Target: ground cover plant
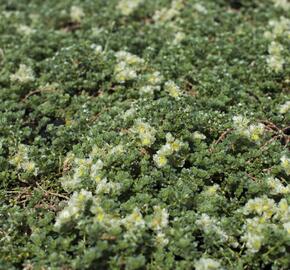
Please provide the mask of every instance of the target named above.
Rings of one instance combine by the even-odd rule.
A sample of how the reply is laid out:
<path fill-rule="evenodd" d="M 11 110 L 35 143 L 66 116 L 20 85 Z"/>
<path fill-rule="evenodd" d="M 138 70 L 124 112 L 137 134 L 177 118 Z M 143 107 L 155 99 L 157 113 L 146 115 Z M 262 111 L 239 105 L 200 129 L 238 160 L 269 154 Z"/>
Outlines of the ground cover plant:
<path fill-rule="evenodd" d="M 290 269 L 290 156 L 289 150 L 290 118 L 289 77 L 290 3 L 286 0 L 63 0 L 2 0 L 0 7 L 0 269 L 161 269 Z"/>

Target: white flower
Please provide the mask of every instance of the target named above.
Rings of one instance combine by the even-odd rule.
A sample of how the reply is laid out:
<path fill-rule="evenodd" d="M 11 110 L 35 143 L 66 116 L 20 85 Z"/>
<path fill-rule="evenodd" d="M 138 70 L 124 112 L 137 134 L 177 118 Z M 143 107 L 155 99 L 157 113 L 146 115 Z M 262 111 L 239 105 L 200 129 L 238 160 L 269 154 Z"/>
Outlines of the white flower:
<path fill-rule="evenodd" d="M 15 166 L 16 166 L 17 169 L 21 169 L 22 168 L 22 164 L 28 160 L 29 160 L 28 155 L 28 149 L 26 145 L 22 144 L 21 143 L 18 147 L 18 151 L 9 161 L 9 163 Z"/>
<path fill-rule="evenodd" d="M 236 116 L 233 117 L 234 126 L 236 129 L 241 130 L 247 128 L 248 125 L 250 121 L 245 117 L 240 115 Z"/>
<path fill-rule="evenodd" d="M 285 230 L 286 230 L 289 235 L 290 233 L 290 222 L 286 222 L 288 223 L 284 223 L 283 226 Z"/>
<path fill-rule="evenodd" d="M 104 30 L 104 28 L 96 27 L 92 27 L 91 29 L 93 37 L 94 36 L 99 36 Z"/>
<path fill-rule="evenodd" d="M 124 153 L 124 146 L 122 144 L 118 144 L 120 145 L 117 145 L 111 148 L 108 154 L 111 155 L 118 155 Z"/>
<path fill-rule="evenodd" d="M 263 124 L 259 123 L 255 125 L 253 124 L 248 127 L 247 134 L 249 138 L 250 139 L 255 142 L 256 142 L 260 141 L 262 136 L 263 136 L 264 132 L 264 130 L 265 126 Z"/>
<path fill-rule="evenodd" d="M 82 19 L 85 15 L 85 14 L 82 8 L 77 6 L 72 6 L 70 10 L 70 17 L 72 21 L 80 23 Z"/>
<path fill-rule="evenodd" d="M 184 143 L 179 140 L 174 138 L 171 133 L 167 133 L 166 136 L 166 144 L 161 147 L 153 157 L 154 163 L 155 161 L 156 166 L 160 168 L 165 166 L 166 165 L 168 161 L 168 157 L 173 154 L 179 151 L 184 144 Z"/>
<path fill-rule="evenodd" d="M 246 245 L 248 249 L 251 253 L 255 253 L 259 251 L 262 245 L 264 239 L 263 235 L 249 234 L 247 236 L 243 237 L 243 240 L 246 240 Z"/>
<path fill-rule="evenodd" d="M 285 102 L 282 106 L 281 104 L 279 111 L 281 114 L 286 114 L 290 109 L 290 101 Z"/>
<path fill-rule="evenodd" d="M 193 138 L 196 140 L 205 140 L 206 138 L 207 137 L 203 134 L 197 131 L 196 130 L 193 134 Z"/>
<path fill-rule="evenodd" d="M 137 78 L 137 74 L 135 70 L 129 69 L 127 68 L 117 73 L 115 77 L 118 82 L 123 83 L 127 81 L 133 80 Z"/>
<path fill-rule="evenodd" d="M 98 56 L 100 54 L 103 52 L 103 49 L 101 45 L 93 44 L 90 46 Z"/>
<path fill-rule="evenodd" d="M 126 65 L 140 65 L 144 64 L 145 60 L 141 58 L 128 52 L 124 51 L 120 51 L 115 54 L 115 55 L 118 61 L 122 63 L 122 62 Z"/>
<path fill-rule="evenodd" d="M 173 154 L 173 149 L 171 145 L 172 144 L 167 143 L 161 147 L 157 152 L 158 155 L 161 156 L 171 156 L 169 155 Z"/>
<path fill-rule="evenodd" d="M 272 199 L 270 199 L 265 196 L 262 197 L 249 200 L 244 207 L 244 214 L 248 215 L 248 214 L 252 213 L 256 213 L 261 216 L 262 216 L 267 219 L 270 219 L 276 211 L 276 205 L 274 200 Z"/>
<path fill-rule="evenodd" d="M 160 90 L 160 86 L 146 85 L 148 86 L 144 86 L 140 88 L 140 93 L 146 95 L 153 95 L 154 93 L 154 91 L 158 91 Z"/>
<path fill-rule="evenodd" d="M 170 94 L 169 95 L 177 99 L 179 98 L 179 97 L 182 93 L 179 87 L 180 86 L 177 86 L 173 81 L 169 81 L 167 82 L 166 82 L 164 86 L 165 90 L 166 91 Z"/>
<path fill-rule="evenodd" d="M 134 117 L 134 116 L 136 113 L 136 109 L 135 108 L 131 108 L 126 111 L 125 112 L 123 115 L 123 118 L 126 119 L 131 118 L 129 117 Z"/>
<path fill-rule="evenodd" d="M 133 132 L 138 134 L 142 145 L 146 146 L 150 146 L 155 142 L 155 138 L 156 130 L 147 123 L 143 122 L 141 119 L 137 119 L 135 123 L 135 125 L 132 129 Z"/>
<path fill-rule="evenodd" d="M 262 123 L 247 125 L 249 124 L 249 120 L 248 119 L 244 117 L 239 115 L 240 116 L 234 116 L 233 119 L 233 125 L 237 132 L 242 136 L 246 137 L 250 140 L 256 143 L 259 143 L 263 136 L 265 131 L 265 127 Z"/>
<path fill-rule="evenodd" d="M 175 45 L 177 45 L 181 43 L 186 37 L 185 33 L 180 31 L 176 32 L 178 33 L 175 33 L 173 42 L 171 42 Z"/>
<path fill-rule="evenodd" d="M 272 39 L 273 39 L 280 36 L 289 34 L 290 28 L 290 21 L 289 19 L 282 16 L 279 21 L 271 20 L 269 23 L 272 28 L 273 28 L 272 33 L 268 32 L 268 34 L 265 33 L 265 35 Z"/>
<path fill-rule="evenodd" d="M 272 41 L 268 48 L 268 51 L 270 55 L 281 55 L 281 54 L 283 50 L 283 46 L 279 43 L 275 41 Z"/>
<path fill-rule="evenodd" d="M 275 195 L 278 194 L 286 194 L 290 193 L 290 187 L 289 185 L 285 186 L 282 184 L 280 180 L 276 178 L 271 177 L 267 179 L 267 183 L 268 185 L 271 189 L 271 194 Z"/>
<path fill-rule="evenodd" d="M 269 56 L 267 59 L 268 66 L 273 70 L 276 72 L 282 71 L 284 63 L 285 62 L 282 55 L 283 48 L 282 45 L 277 42 L 273 41 L 272 41 L 268 49 L 270 55 Z"/>
<path fill-rule="evenodd" d="M 174 0 L 173 2 L 172 0 L 171 7 L 169 8 L 165 8 L 156 11 L 153 17 L 153 20 L 158 23 L 164 23 L 169 21 L 173 19 L 177 16 L 179 15 L 180 11 L 184 6 L 184 4 L 182 0 Z"/>
<path fill-rule="evenodd" d="M 26 82 L 34 81 L 35 79 L 33 72 L 33 70 L 29 67 L 24 64 L 20 64 L 19 68 L 15 74 L 10 75 L 10 80 L 14 82 L 17 81 L 21 83 L 28 83 Z"/>
<path fill-rule="evenodd" d="M 197 225 L 204 229 L 206 229 L 213 226 L 214 223 L 212 219 L 206 214 L 204 212 L 196 222 Z"/>
<path fill-rule="evenodd" d="M 281 160 L 281 165 L 287 175 L 290 175 L 290 159 L 285 155 L 283 155 L 280 160 Z"/>
<path fill-rule="evenodd" d="M 117 6 L 117 8 L 120 12 L 123 15 L 127 16 L 134 12 L 143 1 L 144 0 L 120 0 Z"/>
<path fill-rule="evenodd" d="M 167 227 L 168 225 L 168 221 L 169 215 L 166 209 L 163 209 L 159 206 L 154 206 L 154 212 L 152 220 L 150 224 L 151 228 L 154 230 L 159 231 L 162 229 Z"/>
<path fill-rule="evenodd" d="M 31 161 L 27 161 L 23 163 L 22 166 L 23 170 L 29 173 L 31 173 L 35 175 L 35 177 L 38 173 L 38 168 L 36 166 L 35 162 Z"/>
<path fill-rule="evenodd" d="M 157 167 L 160 168 L 164 167 L 168 162 L 168 160 L 166 156 L 162 155 L 155 154 L 153 157 L 153 159 Z"/>
<path fill-rule="evenodd" d="M 69 191 L 73 191 L 80 187 L 80 186 L 82 182 L 82 178 L 79 178 L 76 173 L 72 177 L 68 176 L 63 176 L 61 179 L 61 184 L 64 189 L 64 190 Z"/>
<path fill-rule="evenodd" d="M 271 0 L 274 2 L 274 6 L 280 8 L 285 9 L 283 10 L 288 11 L 290 8 L 290 2 L 289 4 L 288 0 Z"/>
<path fill-rule="evenodd" d="M 149 74 L 145 77 L 147 77 L 147 82 L 151 85 L 157 85 L 161 83 L 162 83 L 163 79 L 163 77 L 159 71 L 155 71 L 157 72 L 154 72 L 150 74 Z"/>
<path fill-rule="evenodd" d="M 179 14 L 179 11 L 171 8 L 172 9 L 168 9 L 164 8 L 160 10 L 158 10 L 156 11 L 153 17 L 153 20 L 156 22 L 160 23 L 164 23 L 173 19 L 173 18 Z"/>
<path fill-rule="evenodd" d="M 159 231 L 158 231 L 156 235 L 155 242 L 157 246 L 161 246 L 162 247 L 166 246 L 169 242 L 169 241 L 166 237 L 166 236 L 163 232 Z"/>
<path fill-rule="evenodd" d="M 246 219 L 246 223 L 243 227 L 243 228 L 245 232 L 241 239 L 241 240 L 245 242 L 249 252 L 251 253 L 255 253 L 259 251 L 262 245 L 264 240 L 264 237 L 263 230 L 268 226 L 264 217 L 255 217 L 251 219 Z"/>
<path fill-rule="evenodd" d="M 29 150 L 27 146 L 23 144 L 20 144 L 18 147 L 18 151 L 9 161 L 9 163 L 15 166 L 17 170 L 22 170 L 25 172 L 36 175 L 38 174 L 38 169 L 35 162 L 29 159 L 28 152 L 29 154 Z"/>
<path fill-rule="evenodd" d="M 32 28 L 26 25 L 21 25 L 23 24 L 19 25 L 18 24 L 17 32 L 22 35 L 27 36 L 28 36 L 36 32 L 35 29 Z"/>
<path fill-rule="evenodd" d="M 136 79 L 138 77 L 137 73 L 142 67 L 145 61 L 137 56 L 132 54 L 125 51 L 120 51 L 115 54 L 115 55 L 117 59 L 117 63 L 115 67 L 115 77 L 118 82 L 123 83 L 127 81 Z"/>
<path fill-rule="evenodd" d="M 80 192 L 74 192 L 67 205 L 58 215 L 56 219 L 56 221 L 54 225 L 56 229 L 60 228 L 65 224 L 69 222 L 74 219 L 78 218 L 81 212 L 83 212 L 86 206 L 88 201 L 92 200 L 92 193 L 88 191 L 82 189 Z"/>
<path fill-rule="evenodd" d="M 104 165 L 102 161 L 103 160 L 98 159 L 96 163 L 91 166 L 91 170 L 90 175 L 93 180 L 98 183 L 100 180 L 101 182 L 102 175 L 102 171 L 100 170 L 102 170 Z"/>
<path fill-rule="evenodd" d="M 203 258 L 203 257 L 196 261 L 195 261 L 194 265 L 196 270 L 210 270 L 221 269 L 220 261 L 219 263 L 218 261 L 208 258 Z"/>
<path fill-rule="evenodd" d="M 275 218 L 277 221 L 277 219 L 284 223 L 286 223 L 290 221 L 290 207 L 286 199 L 281 199 L 278 205 L 276 212 Z"/>
<path fill-rule="evenodd" d="M 270 69 L 271 69 L 276 72 L 279 72 L 283 70 L 284 60 L 282 57 L 278 56 L 279 57 L 275 56 L 271 56 L 267 58 L 267 63 Z"/>
<path fill-rule="evenodd" d="M 213 195 L 217 193 L 217 192 L 220 188 L 221 187 L 217 184 L 215 184 L 211 186 L 208 186 L 205 192 L 210 195 Z"/>
<path fill-rule="evenodd" d="M 220 228 L 220 222 L 215 219 L 216 218 L 211 217 L 204 213 L 200 216 L 200 218 L 196 220 L 196 225 L 198 225 L 206 234 L 211 233 L 215 233 L 220 239 L 223 242 L 227 241 L 229 238 L 227 234 Z"/>
<path fill-rule="evenodd" d="M 146 225 L 142 215 L 139 209 L 137 207 L 133 210 L 132 214 L 128 215 L 127 217 L 122 220 L 122 222 L 124 225 L 128 230 L 132 230 L 140 228 L 144 228 L 145 226 Z"/>
<path fill-rule="evenodd" d="M 194 3 L 194 9 L 200 13 L 205 14 L 209 13 L 208 12 L 206 8 L 202 5 L 200 3 L 196 3 L 195 5 Z"/>
<path fill-rule="evenodd" d="M 107 194 L 118 191 L 120 190 L 121 186 L 119 183 L 109 182 L 106 177 L 98 182 L 96 190 L 96 194 Z"/>

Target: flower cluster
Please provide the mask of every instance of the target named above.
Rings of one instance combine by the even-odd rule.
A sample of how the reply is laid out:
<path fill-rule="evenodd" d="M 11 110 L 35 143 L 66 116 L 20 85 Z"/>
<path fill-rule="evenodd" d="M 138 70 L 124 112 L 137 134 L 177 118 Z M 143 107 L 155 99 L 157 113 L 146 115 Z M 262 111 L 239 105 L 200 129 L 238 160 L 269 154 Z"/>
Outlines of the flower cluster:
<path fill-rule="evenodd" d="M 276 41 L 272 41 L 268 48 L 269 56 L 267 59 L 268 66 L 273 70 L 276 72 L 283 70 L 284 61 L 282 53 L 283 49 L 283 46 L 277 42 Z"/>
<path fill-rule="evenodd" d="M 121 14 L 127 16 L 133 13 L 144 0 L 123 0 L 119 1 L 119 2 L 117 6 L 118 11 L 119 10 Z"/>
<path fill-rule="evenodd" d="M 201 3 L 197 3 L 195 4 L 194 5 L 194 9 L 198 12 L 202 14 L 207 14 L 208 12 L 206 8 L 207 7 L 204 7 Z"/>
<path fill-rule="evenodd" d="M 104 165 L 103 158 L 113 156 L 118 156 L 124 152 L 124 146 L 120 144 L 115 146 L 106 145 L 106 148 L 101 149 L 96 146 L 93 147 L 91 152 L 87 158 L 76 158 L 73 154 L 69 153 L 65 161 L 64 162 L 65 166 L 72 166 L 71 172 L 66 175 L 62 177 L 62 185 L 65 190 L 69 192 L 79 190 L 84 187 L 87 187 L 87 185 L 91 185 L 92 187 L 96 187 L 96 194 L 100 195 L 118 193 L 121 188 L 121 184 L 108 180 L 105 173 L 104 169 Z"/>
<path fill-rule="evenodd" d="M 264 230 L 267 228 L 267 224 L 265 224 L 265 220 L 263 218 L 259 217 L 255 217 L 251 219 L 246 219 L 246 223 L 244 227 L 245 233 L 242 237 L 241 239 L 246 243 L 247 250 L 251 253 L 255 253 L 259 251 L 261 247 L 265 240 L 264 234 Z"/>
<path fill-rule="evenodd" d="M 177 45 L 181 43 L 186 37 L 186 34 L 185 33 L 181 31 L 177 31 L 174 35 L 174 39 L 172 43 L 173 45 Z"/>
<path fill-rule="evenodd" d="M 19 26 L 18 24 L 17 31 L 18 33 L 24 36 L 29 36 L 36 32 L 36 30 L 32 28 L 31 27 L 26 25 L 20 24 Z"/>
<path fill-rule="evenodd" d="M 290 159 L 285 155 L 284 154 L 281 158 L 281 165 L 287 175 L 290 175 Z"/>
<path fill-rule="evenodd" d="M 93 49 L 96 55 L 99 55 L 103 53 L 103 47 L 100 45 L 95 44 L 93 43 L 90 47 Z"/>
<path fill-rule="evenodd" d="M 184 144 L 179 140 L 174 138 L 171 133 L 167 133 L 166 136 L 166 144 L 161 147 L 153 157 L 156 166 L 160 168 L 165 166 L 168 162 L 168 157 L 175 153 L 179 152 L 181 148 Z"/>
<path fill-rule="evenodd" d="M 163 228 L 167 227 L 168 223 L 168 219 L 169 215 L 166 209 L 163 209 L 159 206 L 154 206 L 154 212 L 152 220 L 150 224 L 150 226 L 153 230 L 158 231 L 162 230 Z"/>
<path fill-rule="evenodd" d="M 285 114 L 290 111 L 290 101 L 285 102 L 282 106 L 281 104 L 279 111 L 281 114 Z"/>
<path fill-rule="evenodd" d="M 93 199 L 92 193 L 88 191 L 82 189 L 80 192 L 74 192 L 70 199 L 69 200 L 67 205 L 58 215 L 56 219 L 56 221 L 54 225 L 56 229 L 59 229 L 64 225 L 70 222 L 75 219 L 79 218 L 79 217 L 85 209 L 87 203 Z"/>
<path fill-rule="evenodd" d="M 31 81 L 34 81 L 35 79 L 33 70 L 31 68 L 24 64 L 20 64 L 19 68 L 15 74 L 10 75 L 10 80 L 14 82 L 19 81 L 17 82 L 23 83 L 27 83 Z"/>
<path fill-rule="evenodd" d="M 9 161 L 12 165 L 16 166 L 17 170 L 21 170 L 30 174 L 37 175 L 38 173 L 38 169 L 34 161 L 31 161 L 28 156 L 29 150 L 27 146 L 23 144 L 20 144 L 18 147 L 18 151 Z"/>
<path fill-rule="evenodd" d="M 216 195 L 218 190 L 220 190 L 220 186 L 217 184 L 213 184 L 215 185 L 209 186 L 207 187 L 204 192 L 208 195 Z"/>
<path fill-rule="evenodd" d="M 219 237 L 220 241 L 225 242 L 229 239 L 229 237 L 220 227 L 220 222 L 214 218 L 207 215 L 208 214 L 203 213 L 196 222 L 196 223 L 205 233 L 206 234 L 214 233 L 215 234 Z"/>
<path fill-rule="evenodd" d="M 290 32 L 290 21 L 289 19 L 282 16 L 279 21 L 275 20 L 271 20 L 269 23 L 269 25 L 272 29 L 272 31 L 266 31 L 264 34 L 265 37 L 270 40 L 274 40 L 283 36 L 288 36 Z"/>
<path fill-rule="evenodd" d="M 205 140 L 206 138 L 207 137 L 203 134 L 197 131 L 196 130 L 193 134 L 193 139 L 196 140 L 200 140 L 198 141 L 202 140 Z"/>
<path fill-rule="evenodd" d="M 195 261 L 194 265 L 196 270 L 222 270 L 221 265 L 219 261 L 211 259 L 212 258 L 210 258 L 203 257 L 196 261 Z"/>
<path fill-rule="evenodd" d="M 184 6 L 184 4 L 182 0 L 175 0 L 173 1 L 172 2 L 170 8 L 164 8 L 160 10 L 156 11 L 153 17 L 153 20 L 158 23 L 165 23 L 172 20 L 173 19 L 180 14 L 180 12 Z"/>
<path fill-rule="evenodd" d="M 286 199 L 281 199 L 277 205 L 274 200 L 264 196 L 260 198 L 250 199 L 244 207 L 243 212 L 246 215 L 258 214 L 259 215 L 249 219 L 246 219 L 246 223 L 244 227 L 244 234 L 241 239 L 245 242 L 249 252 L 254 253 L 258 252 L 262 246 L 266 241 L 265 233 L 264 233 L 266 229 L 273 229 L 277 230 L 277 225 L 271 222 L 275 220 L 280 222 L 284 231 L 289 234 L 290 232 L 290 207 L 288 204 Z"/>
<path fill-rule="evenodd" d="M 139 208 L 135 207 L 132 212 L 124 217 L 120 217 L 119 215 L 111 215 L 105 212 L 103 208 L 100 205 L 100 201 L 96 198 L 92 203 L 92 205 L 90 209 L 91 213 L 95 215 L 95 221 L 104 226 L 107 230 L 112 227 L 123 227 L 126 231 L 124 235 L 124 238 L 132 240 L 136 239 L 142 230 L 151 229 L 155 231 L 156 235 L 155 240 L 157 245 L 164 246 L 168 243 L 168 239 L 165 237 L 165 233 L 162 231 L 168 226 L 168 214 L 166 210 L 161 208 L 158 206 L 154 207 L 154 214 L 149 223 L 143 216 Z"/>
<path fill-rule="evenodd" d="M 288 0 L 272 0 L 274 4 L 275 7 L 285 9 L 283 10 L 288 11 L 290 8 L 290 2 L 289 4 Z"/>
<path fill-rule="evenodd" d="M 251 213 L 255 213 L 265 218 L 266 219 L 270 219 L 273 215 L 275 212 L 276 207 L 275 202 L 273 199 L 269 199 L 268 197 L 264 196 L 264 197 L 252 199 L 249 200 L 244 207 L 244 214 L 246 214 L 247 215 Z"/>
<path fill-rule="evenodd" d="M 283 46 L 278 41 L 283 35 L 287 36 L 288 35 L 289 37 L 289 32 L 290 20 L 282 16 L 279 21 L 272 20 L 269 23 L 272 28 L 272 32 L 268 31 L 265 32 L 264 35 L 267 38 L 271 40 L 271 42 L 268 48 L 269 55 L 267 59 L 267 62 L 270 69 L 276 72 L 279 72 L 283 70 L 283 66 L 285 62 L 282 54 L 283 50 Z"/>
<path fill-rule="evenodd" d="M 146 224 L 140 211 L 137 207 L 136 207 L 131 214 L 127 216 L 123 219 L 122 218 L 122 223 L 127 229 L 128 230 L 133 231 L 131 230 L 135 230 L 139 228 L 145 228 Z"/>
<path fill-rule="evenodd" d="M 154 210 L 153 217 L 150 223 L 150 228 L 156 232 L 156 236 L 155 241 L 157 246 L 161 246 L 162 247 L 167 245 L 169 241 L 166 237 L 166 236 L 163 230 L 168 226 L 168 223 L 169 215 L 166 209 L 163 209 L 159 206 L 154 206 Z"/>
<path fill-rule="evenodd" d="M 271 194 L 275 195 L 280 194 L 289 194 L 290 192 L 290 185 L 284 186 L 280 180 L 276 178 L 272 177 L 269 177 L 266 181 L 268 185 L 271 190 Z"/>
<path fill-rule="evenodd" d="M 127 119 L 132 118 L 134 117 L 136 113 L 136 109 L 133 107 L 131 107 L 131 108 L 125 111 L 122 117 L 126 120 Z"/>
<path fill-rule="evenodd" d="M 75 158 L 73 161 L 74 166 L 73 171 L 73 176 L 67 175 L 62 178 L 62 185 L 65 190 L 70 191 L 76 190 L 80 188 L 82 185 L 82 181 L 90 175 L 90 171 L 92 166 L 92 159 L 90 158 Z M 69 159 L 72 158 L 69 154 L 66 162 L 69 162 Z"/>
<path fill-rule="evenodd" d="M 137 56 L 127 52 L 123 51 L 120 51 L 116 53 L 117 63 L 115 67 L 115 77 L 116 81 L 120 83 L 124 83 L 127 81 L 133 80 L 137 78 L 138 76 L 138 71 L 139 71 L 143 68 L 145 61 Z"/>
<path fill-rule="evenodd" d="M 259 143 L 261 140 L 265 132 L 265 127 L 262 123 L 254 124 L 250 124 L 249 126 L 250 121 L 245 117 L 238 115 L 240 116 L 235 116 L 233 117 L 234 127 L 237 133 L 242 136 L 247 138 L 252 141 L 256 143 Z"/>
<path fill-rule="evenodd" d="M 78 6 L 71 6 L 70 11 L 70 17 L 73 22 L 75 22 L 80 23 L 83 18 L 85 15 L 85 14 L 82 8 Z"/>
<path fill-rule="evenodd" d="M 178 99 L 182 94 L 182 92 L 179 86 L 177 85 L 172 81 L 169 81 L 165 83 L 164 87 L 165 91 L 167 91 L 168 92 L 170 96 L 175 97 L 173 98 Z"/>
<path fill-rule="evenodd" d="M 141 142 L 142 145 L 145 146 L 150 146 L 155 142 L 155 138 L 156 130 L 147 123 L 142 121 L 141 119 L 137 119 L 134 126 L 131 130 L 133 131 L 131 132 L 137 133 Z"/>
<path fill-rule="evenodd" d="M 145 75 L 146 85 L 141 87 L 140 89 L 140 93 L 146 95 L 153 95 L 155 91 L 159 91 L 161 87 L 160 86 L 163 80 L 163 77 L 160 72 L 156 71 L 155 72 L 148 74 Z"/>
<path fill-rule="evenodd" d="M 92 164 L 90 173 L 91 179 L 92 179 L 97 183 L 99 183 L 101 181 L 102 177 L 102 170 L 104 165 L 102 160 L 100 159 L 99 159 L 95 162 L 97 163 Z"/>
<path fill-rule="evenodd" d="M 275 219 L 277 219 L 283 222 L 283 226 L 285 229 L 285 224 L 289 224 L 290 220 L 290 206 L 287 201 L 286 199 L 281 199 L 277 206 L 276 211 Z M 286 232 L 290 233 L 289 231 Z"/>
<path fill-rule="evenodd" d="M 116 183 L 111 181 L 111 182 L 106 179 L 108 178 L 103 178 L 98 182 L 96 190 L 96 194 L 107 194 L 117 192 L 121 189 L 121 185 L 120 183 Z"/>

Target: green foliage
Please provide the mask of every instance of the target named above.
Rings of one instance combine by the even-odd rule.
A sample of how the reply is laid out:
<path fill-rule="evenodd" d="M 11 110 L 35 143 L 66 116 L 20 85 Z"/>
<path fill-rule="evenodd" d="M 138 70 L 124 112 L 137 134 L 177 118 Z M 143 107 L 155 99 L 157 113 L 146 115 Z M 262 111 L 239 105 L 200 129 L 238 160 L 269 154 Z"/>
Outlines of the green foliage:
<path fill-rule="evenodd" d="M 289 87 L 290 56 L 288 3 L 281 0 L 253 1 L 246 0 L 188 1 L 151 0 L 73 1 L 7 0 L 0 3 L 0 248 L 0 269 L 241 269 L 289 269 L 290 229 L 290 156 L 289 152 L 290 112 Z"/>

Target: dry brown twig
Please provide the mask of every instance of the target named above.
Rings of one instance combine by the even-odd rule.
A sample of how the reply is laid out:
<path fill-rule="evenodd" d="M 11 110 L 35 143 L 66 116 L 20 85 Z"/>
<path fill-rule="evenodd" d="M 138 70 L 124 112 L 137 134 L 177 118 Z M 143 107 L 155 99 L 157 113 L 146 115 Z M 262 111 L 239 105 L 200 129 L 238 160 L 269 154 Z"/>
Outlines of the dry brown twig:
<path fill-rule="evenodd" d="M 61 198 L 68 200 L 69 200 L 69 197 L 66 196 L 58 193 L 53 192 L 46 190 L 38 183 L 36 183 L 37 186 L 46 194 L 47 194 Z"/>
<path fill-rule="evenodd" d="M 271 131 L 274 135 L 271 139 L 266 142 L 261 148 L 261 150 L 263 150 L 270 144 L 277 139 L 283 140 L 283 144 L 285 144 L 285 148 L 287 148 L 290 141 L 290 136 L 285 133 L 290 129 L 290 126 L 288 126 L 284 128 L 280 128 L 276 125 L 270 121 L 266 120 L 262 120 L 264 121 L 260 121 L 265 125 L 265 128 L 269 131 Z"/>

